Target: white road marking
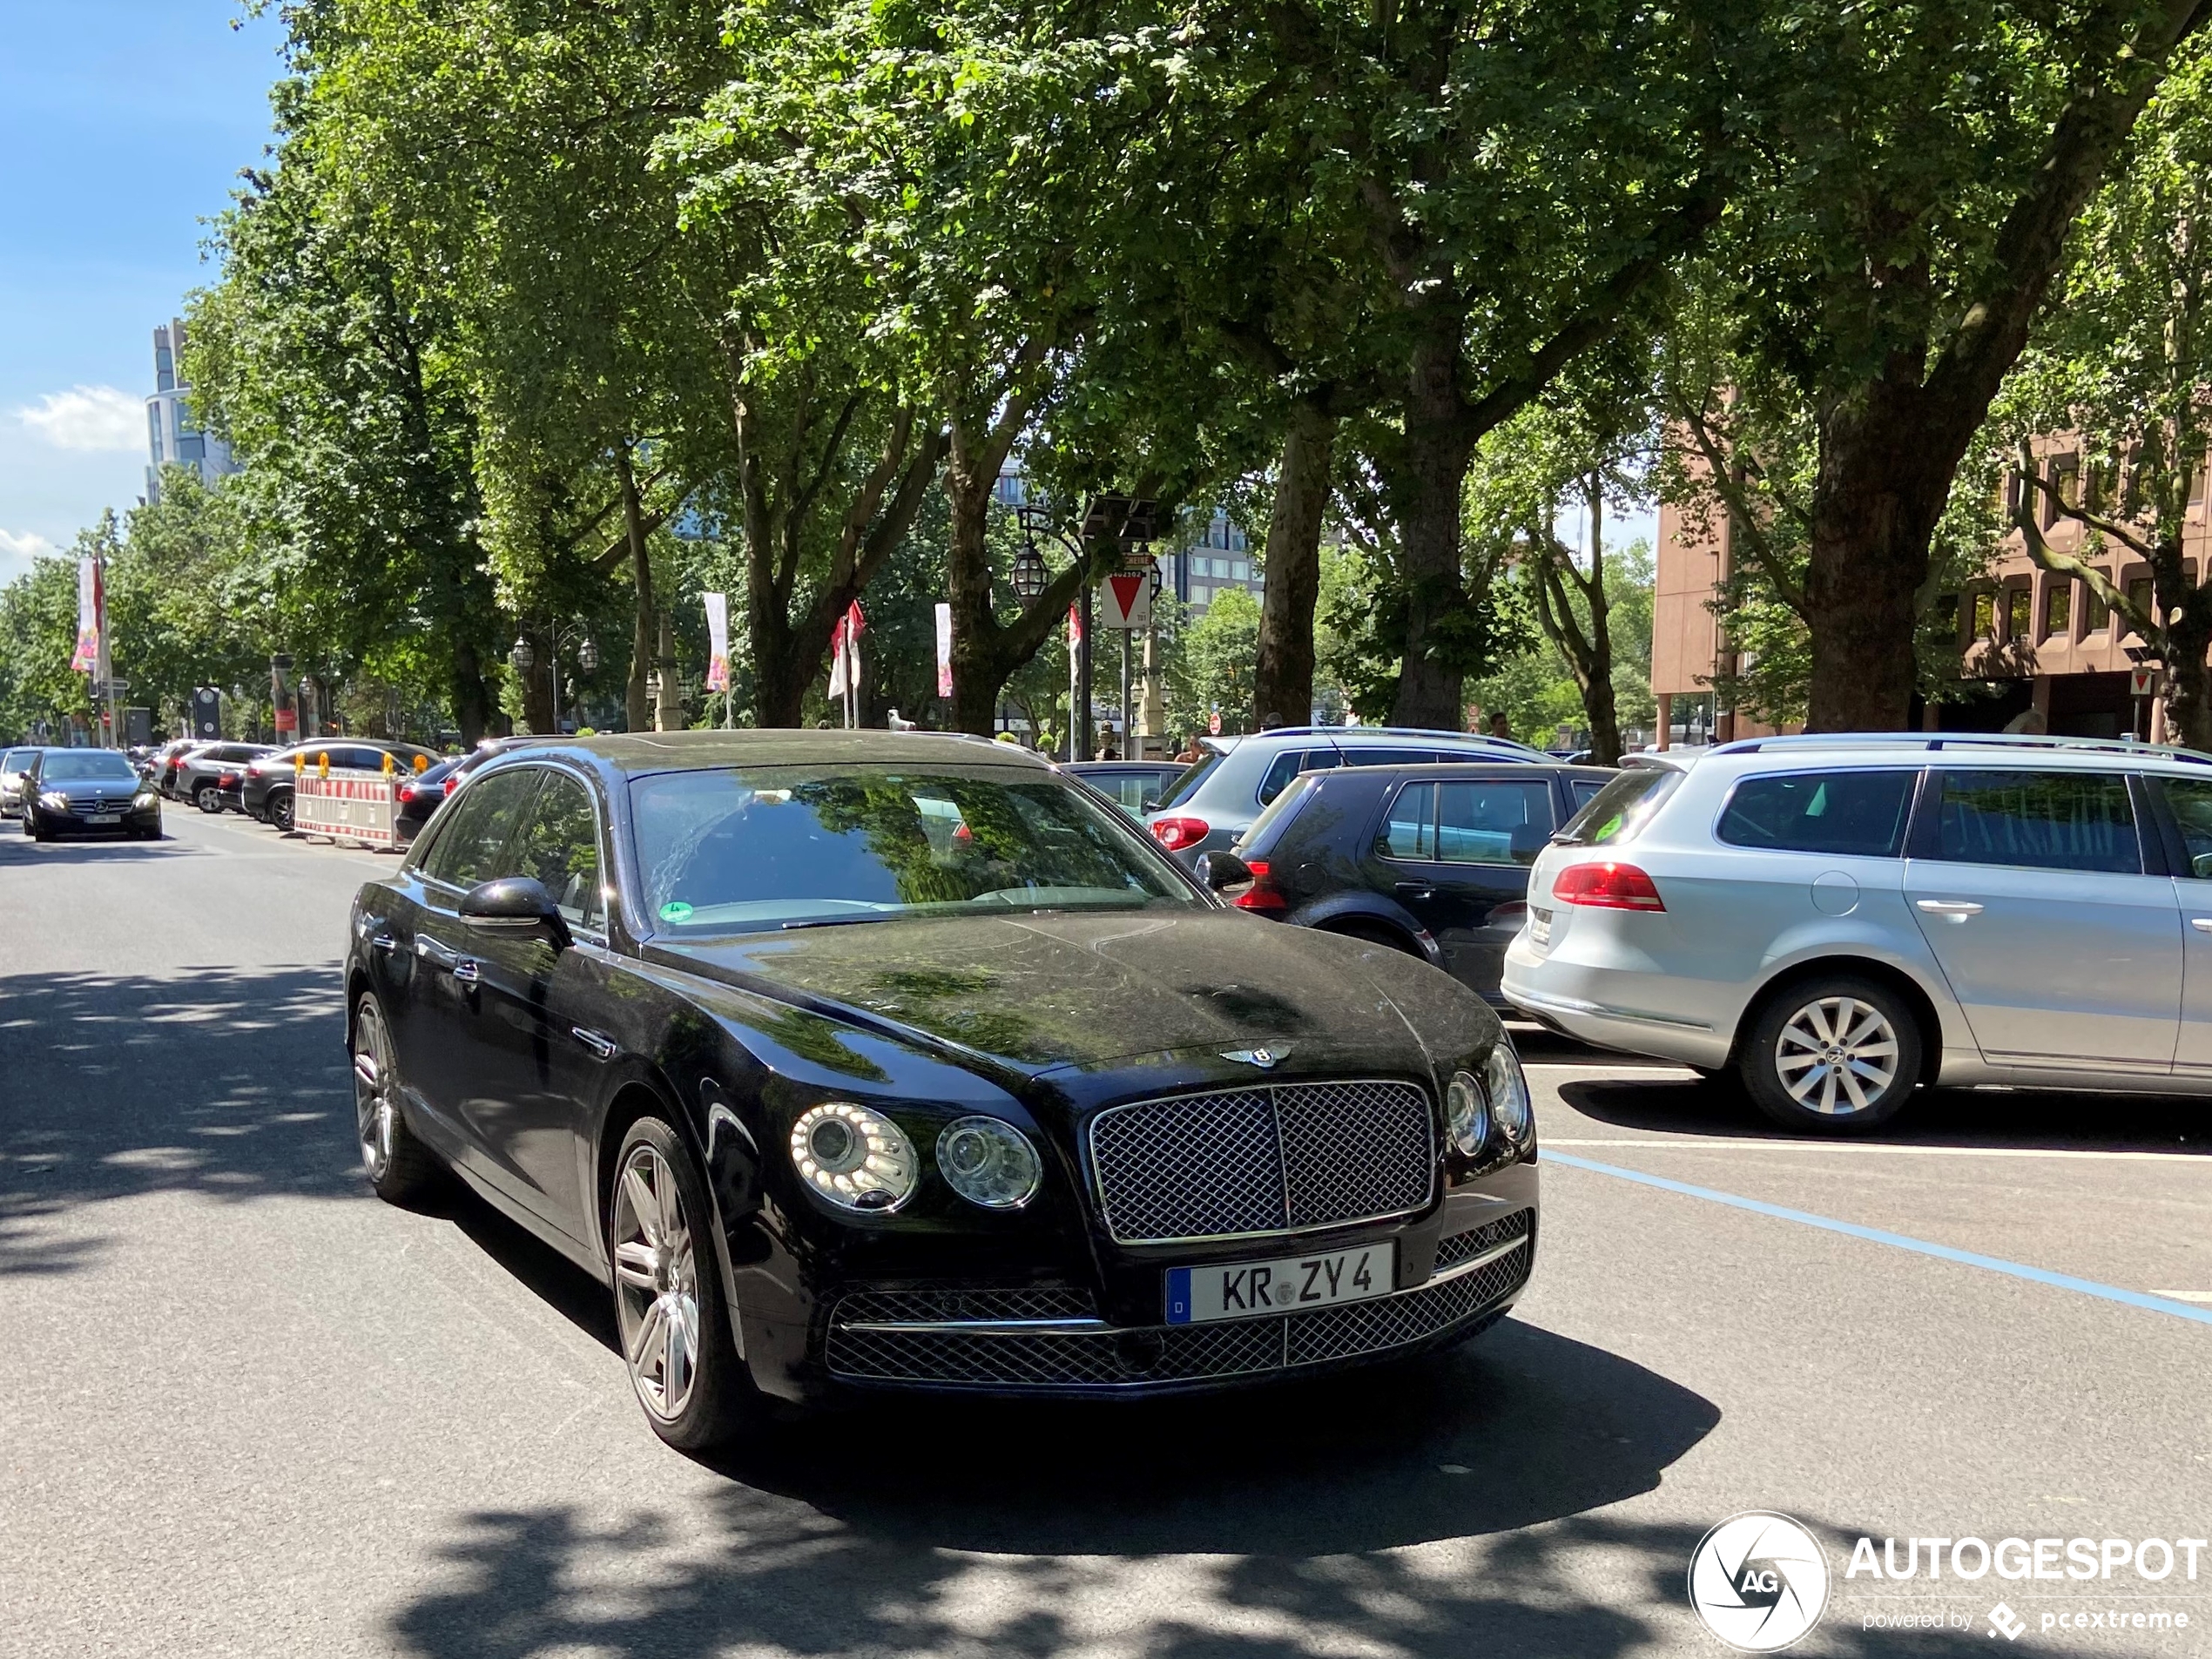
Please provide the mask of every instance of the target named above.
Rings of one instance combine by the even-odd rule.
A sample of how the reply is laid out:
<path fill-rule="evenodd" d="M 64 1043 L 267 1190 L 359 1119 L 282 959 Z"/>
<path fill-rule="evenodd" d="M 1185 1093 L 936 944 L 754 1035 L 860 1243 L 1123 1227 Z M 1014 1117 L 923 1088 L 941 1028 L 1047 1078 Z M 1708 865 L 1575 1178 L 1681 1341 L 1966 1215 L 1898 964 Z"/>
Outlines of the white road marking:
<path fill-rule="evenodd" d="M 2212 1304 L 2212 1292 L 2171 1290 L 2153 1291 L 2152 1294 L 2171 1299 L 2198 1304 Z"/>
<path fill-rule="evenodd" d="M 1667 1148 L 1689 1150 L 1756 1150 L 1795 1152 L 1802 1151 L 1865 1152 L 1925 1156 L 2171 1162 L 2195 1163 L 2212 1168 L 2212 1150 L 2201 1153 L 2152 1151 L 1908 1144 L 1824 1140 L 1773 1140 L 1716 1136 L 1695 1138 L 1660 1137 L 1574 1138 L 1541 1136 L 1541 1145 L 1564 1147 Z"/>

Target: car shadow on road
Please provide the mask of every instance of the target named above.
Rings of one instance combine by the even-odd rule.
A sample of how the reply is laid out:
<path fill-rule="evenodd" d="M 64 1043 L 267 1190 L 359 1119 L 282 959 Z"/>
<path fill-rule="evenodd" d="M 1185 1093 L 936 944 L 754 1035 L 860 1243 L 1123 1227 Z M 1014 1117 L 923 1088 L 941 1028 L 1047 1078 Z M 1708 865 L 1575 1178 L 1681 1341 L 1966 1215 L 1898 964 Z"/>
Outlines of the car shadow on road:
<path fill-rule="evenodd" d="M 2036 1089 L 1931 1088 L 1921 1089 L 1896 1120 L 1877 1131 L 1843 1137 L 1859 1143 L 2066 1150 L 2183 1151 L 2212 1156 L 2212 1130 L 2202 1097 L 2067 1093 Z M 1647 1077 L 1628 1075 L 1561 1082 L 1556 1089 L 1561 1100 L 1587 1118 L 1621 1129 L 1688 1137 L 1759 1138 L 1786 1144 L 1809 1138 L 1766 1118 L 1731 1080 L 1666 1075 Z"/>
<path fill-rule="evenodd" d="M 360 1200 L 368 1191 L 359 1178 L 339 981 L 334 963 L 256 970 L 205 966 L 160 976 L 73 973 L 0 977 L 0 1274 L 62 1274 L 98 1255 L 105 1243 L 76 1211 L 152 1192 L 185 1190 L 226 1203 L 286 1195 Z"/>

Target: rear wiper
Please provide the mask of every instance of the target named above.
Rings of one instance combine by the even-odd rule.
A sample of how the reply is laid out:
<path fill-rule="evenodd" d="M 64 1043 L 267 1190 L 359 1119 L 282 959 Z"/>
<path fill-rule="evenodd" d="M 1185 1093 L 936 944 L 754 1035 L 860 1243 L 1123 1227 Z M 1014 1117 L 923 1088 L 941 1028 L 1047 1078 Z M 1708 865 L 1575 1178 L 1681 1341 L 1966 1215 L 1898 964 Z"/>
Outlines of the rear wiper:
<path fill-rule="evenodd" d="M 880 914 L 819 918 L 786 921 L 779 924 L 781 930 L 788 930 L 880 922 L 896 919 L 894 915 Z"/>

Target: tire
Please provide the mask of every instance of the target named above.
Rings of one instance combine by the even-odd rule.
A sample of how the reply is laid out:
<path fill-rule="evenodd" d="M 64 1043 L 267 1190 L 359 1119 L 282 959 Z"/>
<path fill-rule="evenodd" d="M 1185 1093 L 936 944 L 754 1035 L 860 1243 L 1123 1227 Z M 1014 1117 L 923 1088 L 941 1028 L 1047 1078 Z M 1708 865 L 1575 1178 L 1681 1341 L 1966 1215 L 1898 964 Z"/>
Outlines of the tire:
<path fill-rule="evenodd" d="M 195 795 L 195 804 L 203 813 L 218 816 L 225 810 L 220 788 L 212 783 L 202 785 Z"/>
<path fill-rule="evenodd" d="M 1422 952 L 1399 932 L 1387 924 L 1356 921 L 1339 923 L 1323 923 L 1316 931 L 1323 931 L 1384 947 L 1423 961 L 1426 960 Z"/>
<path fill-rule="evenodd" d="M 653 1431 L 671 1447 L 693 1453 L 730 1442 L 748 1425 L 759 1399 L 729 1336 L 732 1327 L 711 1240 L 705 1235 L 713 1216 L 703 1180 L 682 1137 L 663 1119 L 648 1116 L 630 1127 L 617 1156 L 605 1216 L 618 1339 L 640 1404 Z M 671 1197 L 677 1205 L 672 1224 L 664 1206 Z"/>
<path fill-rule="evenodd" d="M 367 992 L 357 1003 L 352 1052 L 356 1104 L 357 1143 L 369 1183 L 379 1197 L 394 1204 L 411 1207 L 436 1188 L 444 1172 L 436 1157 L 408 1125 L 402 1109 L 399 1072 L 388 1026 L 376 995 Z"/>
<path fill-rule="evenodd" d="M 293 806 L 292 791 L 272 792 L 265 806 L 265 820 L 281 833 L 290 833 L 293 826 Z"/>
<path fill-rule="evenodd" d="M 1737 1064 L 1744 1087 L 1759 1109 L 1780 1125 L 1800 1131 L 1850 1134 L 1870 1131 L 1890 1121 L 1909 1101 L 1919 1077 L 1925 1042 L 1918 1017 L 1900 995 L 1877 981 L 1848 974 L 1799 981 L 1766 1000 L 1746 1034 Z"/>

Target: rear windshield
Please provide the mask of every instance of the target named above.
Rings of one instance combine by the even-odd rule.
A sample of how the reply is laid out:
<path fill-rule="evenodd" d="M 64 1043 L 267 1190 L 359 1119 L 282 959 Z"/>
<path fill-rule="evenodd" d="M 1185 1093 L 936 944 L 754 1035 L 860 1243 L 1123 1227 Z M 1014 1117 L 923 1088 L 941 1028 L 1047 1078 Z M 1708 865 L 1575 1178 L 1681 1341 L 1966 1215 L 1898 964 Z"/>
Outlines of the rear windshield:
<path fill-rule="evenodd" d="M 1609 782 L 1552 839 L 1567 845 L 1599 846 L 1630 840 L 1642 828 L 1657 806 L 1678 784 L 1683 774 L 1671 769 L 1640 768 L 1626 771 Z"/>
<path fill-rule="evenodd" d="M 107 751 L 62 752 L 47 754 L 39 772 L 43 782 L 116 780 L 137 781 L 138 773 L 121 752 Z"/>
<path fill-rule="evenodd" d="M 1159 806 L 1163 809 L 1181 805 L 1190 798 L 1201 783 L 1224 759 L 1224 752 L 1208 750 L 1199 760 L 1190 765 L 1161 795 Z"/>
<path fill-rule="evenodd" d="M 1245 831 L 1234 849 L 1240 853 L 1264 854 L 1312 793 L 1320 779 L 1312 773 L 1298 776 L 1262 811 Z"/>

